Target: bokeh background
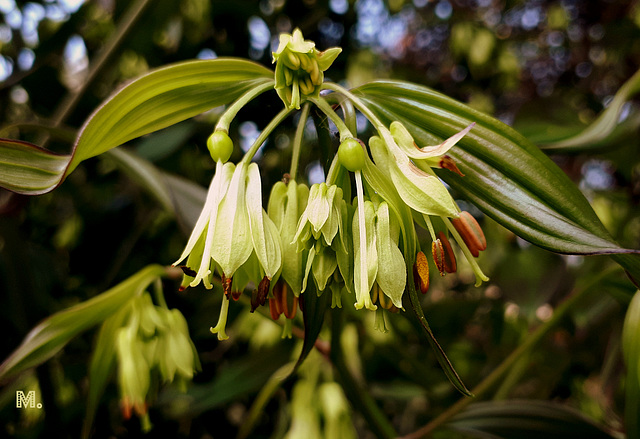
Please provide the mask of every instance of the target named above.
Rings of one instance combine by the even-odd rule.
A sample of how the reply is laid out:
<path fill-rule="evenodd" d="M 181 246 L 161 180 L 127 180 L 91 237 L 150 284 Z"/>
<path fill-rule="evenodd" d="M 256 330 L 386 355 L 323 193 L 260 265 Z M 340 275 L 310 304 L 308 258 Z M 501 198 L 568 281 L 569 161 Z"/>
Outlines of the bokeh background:
<path fill-rule="evenodd" d="M 617 90 L 640 68 L 640 2 L 607 0 L 579 1 L 439 0 L 304 0 L 218 1 L 198 0 L 114 1 L 47 0 L 31 2 L 0 0 L 0 134 L 30 141 L 68 153 L 78 129 L 95 108 L 124 82 L 165 64 L 197 58 L 243 57 L 268 66 L 280 34 L 297 27 L 322 50 L 337 45 L 344 49 L 326 76 L 351 86 L 386 77 L 429 86 L 508 123 L 539 144 L 580 132 L 609 104 Z M 596 290 L 531 353 L 522 358 L 495 392 L 495 399 L 526 398 L 560 402 L 577 409 L 616 432 L 622 429 L 624 379 L 619 336 L 627 303 L 635 289 L 619 270 L 604 276 L 612 263 L 605 257 L 560 256 L 534 247 L 484 217 L 461 198 L 458 204 L 480 217 L 490 246 L 479 262 L 492 281 L 474 289 L 470 269 L 434 281 L 423 305 L 434 331 L 468 387 L 478 383 L 535 328 L 552 316 L 555 308 L 571 291 L 599 277 Z M 0 355 L 5 358 L 39 320 L 99 293 L 151 263 L 170 264 L 182 250 L 188 230 L 106 157 L 86 161 L 53 193 L 30 198 L 0 191 Z M 245 305 L 232 307 L 228 342 L 219 343 L 208 331 L 217 318 L 220 297 L 200 288 L 178 294 L 177 285 L 167 282 L 165 295 L 171 307 L 179 307 L 186 316 L 204 367 L 186 398 L 171 390 L 161 391 L 151 413 L 155 428 L 149 433 L 202 438 L 235 437 L 262 386 L 277 369 L 296 356 L 299 340 L 280 341 L 280 327 L 259 315 L 248 315 Z M 413 324 L 401 316 L 390 316 L 388 335 L 373 331 L 373 316 L 356 314 L 347 306 L 344 339 L 349 367 L 400 434 L 412 432 L 459 399 Z M 577 149 L 553 151 L 553 159 L 579 185 L 610 232 L 623 246 L 640 249 L 640 162 L 638 128 L 640 123 L 637 101 L 625 103 L 618 130 L 605 141 Z M 87 364 L 95 331 L 75 339 L 62 353 L 0 392 L 0 435 L 13 437 L 77 437 L 83 419 Z M 214 170 L 204 144 L 221 110 L 216 109 L 125 146 L 164 170 L 206 186 Z M 315 419 L 320 432 L 328 422 L 321 402 L 294 388 L 304 382 L 311 391 L 334 380 L 331 363 L 320 355 L 311 357 L 299 380 L 287 381 L 265 402 L 251 437 L 294 437 L 292 419 Z M 295 125 L 291 122 L 280 127 L 259 153 L 265 191 L 287 171 Z M 247 106 L 232 126 L 231 136 L 245 149 L 282 105 L 274 92 Z M 140 433 L 137 421 L 119 418 L 117 387 L 110 385 L 96 419 L 96 437 L 135 437 Z M 334 150 L 316 147 L 319 133 L 309 123 L 301 164 L 310 183 L 322 181 Z M 14 401 L 16 385 L 40 389 L 47 414 L 16 411 Z M 344 434 L 374 437 L 357 407 L 348 406 L 340 413 Z M 142 8 L 134 24 L 124 25 L 138 8 Z M 305 437 L 317 437 L 311 420 Z"/>

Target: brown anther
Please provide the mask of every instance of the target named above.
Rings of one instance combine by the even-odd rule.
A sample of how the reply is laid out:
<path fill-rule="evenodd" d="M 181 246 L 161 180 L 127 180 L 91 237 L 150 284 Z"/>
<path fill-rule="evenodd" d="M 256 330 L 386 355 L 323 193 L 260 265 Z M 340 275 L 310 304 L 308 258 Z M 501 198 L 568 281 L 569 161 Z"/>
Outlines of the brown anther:
<path fill-rule="evenodd" d="M 451 222 L 461 236 L 466 246 L 474 257 L 478 257 L 479 251 L 486 250 L 486 239 L 481 228 L 473 216 L 464 210 L 460 214 L 459 218 L 452 219 Z"/>
<path fill-rule="evenodd" d="M 124 420 L 128 420 L 131 418 L 132 412 L 132 405 L 129 400 L 129 398 L 125 396 L 121 402 L 120 405 L 122 416 Z"/>
<path fill-rule="evenodd" d="M 441 159 L 439 165 L 442 168 L 456 173 L 462 177 L 464 177 L 464 175 L 459 169 L 454 161 L 450 156 L 446 155 L 444 155 Z"/>
<path fill-rule="evenodd" d="M 425 255 L 422 251 L 419 251 L 416 256 L 416 261 L 414 265 L 414 280 L 416 288 L 420 290 L 422 294 L 427 294 L 429 287 L 429 268 L 428 261 Z"/>
<path fill-rule="evenodd" d="M 379 289 L 378 296 L 378 302 L 383 309 L 385 309 L 390 310 L 393 305 L 393 304 L 383 291 L 382 289 Z"/>
<path fill-rule="evenodd" d="M 278 319 L 281 313 L 278 309 L 277 302 L 279 301 L 275 298 L 269 298 L 269 305 L 270 313 L 271 317 L 274 321 Z"/>
<path fill-rule="evenodd" d="M 389 309 L 390 312 L 395 314 L 399 312 L 399 308 L 396 307 L 396 306 L 392 304 L 390 308 Z"/>
<path fill-rule="evenodd" d="M 178 266 L 186 276 L 195 277 L 197 274 L 197 272 L 189 267 L 185 265 Z"/>
<path fill-rule="evenodd" d="M 283 183 L 285 183 L 285 185 L 288 185 L 290 180 L 291 180 L 291 175 L 289 173 L 285 173 L 282 178 Z"/>
<path fill-rule="evenodd" d="M 232 282 L 232 278 L 227 278 L 223 273 L 221 277 L 221 281 L 224 293 L 228 301 L 230 299 Z"/>
<path fill-rule="evenodd" d="M 283 284 L 283 289 L 281 307 L 282 305 L 282 311 L 287 319 L 293 319 L 297 313 L 298 303 L 298 299 L 287 286 L 286 284 Z"/>
<path fill-rule="evenodd" d="M 284 308 L 282 304 L 284 292 L 284 282 L 277 282 L 273 289 L 273 299 L 275 299 L 275 304 L 278 316 L 284 312 Z M 271 307 L 271 302 L 270 305 Z"/>
<path fill-rule="evenodd" d="M 371 291 L 371 299 L 374 304 L 378 302 L 379 294 L 379 287 L 377 283 L 374 283 L 374 284 Z"/>
<path fill-rule="evenodd" d="M 258 300 L 258 290 L 256 289 L 255 288 L 252 292 L 251 301 L 251 305 L 250 312 L 253 313 L 260 305 L 260 304 Z"/>
<path fill-rule="evenodd" d="M 238 301 L 242 295 L 242 291 L 232 291 L 231 295 L 233 300 L 236 301 Z"/>
<path fill-rule="evenodd" d="M 442 276 L 446 273 L 454 273 L 457 269 L 456 258 L 450 243 L 444 232 L 440 231 L 438 234 L 438 239 L 432 244 L 432 248 L 434 259 Z"/>
<path fill-rule="evenodd" d="M 259 284 L 258 289 L 258 301 L 261 306 L 265 304 L 268 294 L 270 286 L 270 283 L 271 279 L 266 276 L 265 275 Z"/>

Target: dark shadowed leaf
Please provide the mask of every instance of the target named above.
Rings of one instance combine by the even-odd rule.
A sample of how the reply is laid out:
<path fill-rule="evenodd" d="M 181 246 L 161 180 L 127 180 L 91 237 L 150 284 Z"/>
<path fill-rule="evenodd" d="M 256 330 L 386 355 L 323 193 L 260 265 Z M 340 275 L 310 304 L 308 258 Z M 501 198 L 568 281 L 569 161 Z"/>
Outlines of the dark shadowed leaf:
<path fill-rule="evenodd" d="M 626 404 L 625 407 L 625 424 L 628 439 L 636 439 L 640 438 L 640 422 L 638 418 L 638 414 L 640 409 L 640 292 L 636 292 L 628 308 L 624 323 L 622 337 L 622 348 L 627 369 L 625 389 Z"/>
<path fill-rule="evenodd" d="M 610 439 L 614 437 L 592 421 L 576 411 L 560 404 L 543 401 L 532 401 L 516 400 L 514 401 L 498 401 L 478 403 L 472 405 L 464 411 L 450 420 L 446 428 L 460 432 L 468 433 L 473 437 L 499 439 L 582 439 L 586 438 L 595 439 Z"/>
<path fill-rule="evenodd" d="M 0 382 L 10 379 L 25 370 L 38 365 L 49 359 L 64 347 L 75 336 L 108 318 L 129 300 L 137 294 L 141 294 L 152 281 L 165 273 L 165 269 L 158 265 L 151 265 L 107 291 L 89 300 L 57 313 L 44 320 L 33 329 L 29 333 L 18 348 L 0 365 Z"/>

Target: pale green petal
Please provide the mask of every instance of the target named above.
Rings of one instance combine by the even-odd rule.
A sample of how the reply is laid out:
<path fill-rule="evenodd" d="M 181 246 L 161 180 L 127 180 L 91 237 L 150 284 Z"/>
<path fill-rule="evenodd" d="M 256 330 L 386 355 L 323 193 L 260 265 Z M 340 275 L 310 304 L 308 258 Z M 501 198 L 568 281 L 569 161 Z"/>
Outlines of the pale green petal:
<path fill-rule="evenodd" d="M 271 280 L 280 269 L 282 260 L 281 258 L 282 248 L 278 231 L 274 223 L 267 215 L 262 206 L 262 197 L 260 172 L 257 164 L 251 163 L 248 168 L 247 179 L 246 202 L 246 206 L 253 247 L 257 257 L 267 277 Z"/>
<path fill-rule="evenodd" d="M 335 48 L 330 48 L 318 54 L 317 60 L 320 71 L 326 71 L 331 65 L 335 60 L 340 53 L 341 53 L 342 49 L 338 47 L 333 47 Z"/>
<path fill-rule="evenodd" d="M 439 145 L 419 147 L 415 144 L 414 139 L 402 123 L 395 121 L 391 123 L 390 131 L 397 144 L 408 157 L 415 159 L 428 159 L 442 156 L 471 130 L 475 124 L 474 122 L 461 131 L 452 136 Z"/>
<path fill-rule="evenodd" d="M 246 208 L 246 184 L 247 164 L 239 163 L 235 170 L 226 194 L 219 207 L 211 253 L 213 258 L 220 266 L 225 276 L 232 277 L 235 272 L 249 257 L 253 249 L 249 220 Z"/>
<path fill-rule="evenodd" d="M 195 277 L 190 285 L 194 287 L 199 284 L 202 279 L 206 288 L 211 289 L 212 285 L 209 279 L 212 252 L 211 254 L 214 238 L 215 228 L 221 201 L 225 197 L 231 182 L 232 177 L 236 169 L 234 164 L 228 162 L 224 164 L 221 170 L 219 182 L 217 184 L 217 192 L 208 212 L 209 218 L 204 245 L 203 247 L 202 258 Z"/>
<path fill-rule="evenodd" d="M 312 266 L 313 274 L 319 291 L 324 291 L 324 290 L 329 279 L 333 274 L 337 266 L 337 262 L 335 254 L 330 248 L 324 248 L 323 251 L 315 255 Z"/>
<path fill-rule="evenodd" d="M 376 240 L 378 259 L 378 271 L 376 280 L 379 286 L 382 290 L 392 301 L 396 307 L 402 308 L 402 297 L 406 284 L 406 279 L 407 275 L 405 262 L 402 254 L 393 238 L 390 223 L 390 217 L 389 208 L 386 202 L 381 202 L 377 211 Z"/>
<path fill-rule="evenodd" d="M 354 285 L 356 296 L 356 309 L 360 309 L 364 307 L 371 310 L 375 310 L 376 306 L 371 302 L 370 292 L 377 273 L 378 265 L 378 258 L 376 246 L 375 225 L 375 213 L 373 205 L 370 201 L 366 201 L 363 206 L 359 205 L 354 215 L 353 222 L 354 264 Z M 360 233 L 363 226 L 365 242 L 361 244 Z"/>
<path fill-rule="evenodd" d="M 212 211 L 217 209 L 219 202 L 222 198 L 226 190 L 223 183 L 226 179 L 227 185 L 229 180 L 222 175 L 230 175 L 229 170 L 232 172 L 232 168 L 233 164 L 225 165 L 220 162 L 216 163 L 216 171 L 209 187 L 205 204 L 195 225 L 185 248 L 179 259 L 171 265 L 176 266 L 189 255 L 198 240 L 204 231 L 209 221 Z"/>

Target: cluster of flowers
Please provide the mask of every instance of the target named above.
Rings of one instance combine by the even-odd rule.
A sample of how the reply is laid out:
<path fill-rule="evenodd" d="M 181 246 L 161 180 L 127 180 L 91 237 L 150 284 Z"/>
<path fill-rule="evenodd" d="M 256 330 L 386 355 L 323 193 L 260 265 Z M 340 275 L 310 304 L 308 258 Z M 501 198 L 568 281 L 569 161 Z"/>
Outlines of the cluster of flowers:
<path fill-rule="evenodd" d="M 449 240 L 451 235 L 473 268 L 478 284 L 487 279 L 473 259 L 487 247 L 483 232 L 472 215 L 461 211 L 432 168 L 438 167 L 461 173 L 446 152 L 473 128 L 473 124 L 436 146 L 418 147 L 408 130 L 399 121 L 385 127 L 358 98 L 336 84 L 324 83 L 322 74 L 341 50 L 334 48 L 322 53 L 297 30 L 291 35 L 282 35 L 277 53 L 273 54 L 276 70 L 275 87 L 289 111 L 306 101 L 314 104 L 334 122 L 340 133 L 341 142 L 326 181 L 309 187 L 289 175 L 272 187 L 266 212 L 262 206 L 262 193 L 259 167 L 252 160 L 252 147 L 238 164 L 228 163 L 234 146 L 224 127 L 218 126 L 206 143 L 217 168 L 209 189 L 205 205 L 183 253 L 174 265 L 181 264 L 184 274 L 182 289 L 202 283 L 211 289 L 213 275 L 219 274 L 225 295 L 218 324 L 212 330 L 221 339 L 226 339 L 225 327 L 230 298 L 238 299 L 250 281 L 256 286 L 252 298 L 252 311 L 269 300 L 271 315 L 275 320 L 283 313 L 289 323 L 294 316 L 299 297 L 314 284 L 314 294 L 332 293 L 332 306 L 341 306 L 346 293 L 355 294 L 355 308 L 381 311 L 378 307 L 395 312 L 403 307 L 402 299 L 409 280 L 414 280 L 416 287 L 425 293 L 429 283 L 428 263 L 417 239 L 415 223 L 428 230 L 432 239 L 431 255 L 441 275 L 456 271 L 456 259 Z M 320 93 L 320 89 L 331 89 L 353 103 L 372 123 L 379 135 L 369 138 L 368 147 L 358 140 Z M 355 180 L 356 197 L 350 197 Z"/>
<path fill-rule="evenodd" d="M 200 366 L 196 350 L 190 338 L 186 320 L 179 310 L 153 304 L 151 297 L 147 292 L 131 299 L 129 303 L 104 323 L 103 328 L 116 327 L 113 332 L 118 368 L 118 380 L 121 397 L 121 410 L 125 419 L 130 418 L 133 412 L 142 418 L 144 423 L 148 424 L 147 403 L 150 393 L 160 383 L 174 383 L 184 389 Z M 111 332 L 106 328 L 105 334 Z"/>

